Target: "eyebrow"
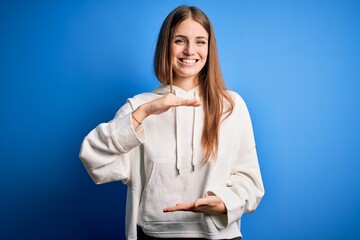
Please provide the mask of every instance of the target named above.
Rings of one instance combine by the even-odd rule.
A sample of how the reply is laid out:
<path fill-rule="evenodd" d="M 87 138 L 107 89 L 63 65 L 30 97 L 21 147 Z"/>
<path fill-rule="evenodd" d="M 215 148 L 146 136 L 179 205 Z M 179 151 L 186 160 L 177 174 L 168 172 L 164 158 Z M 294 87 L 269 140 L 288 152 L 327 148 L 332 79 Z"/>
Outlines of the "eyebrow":
<path fill-rule="evenodd" d="M 173 37 L 189 38 L 187 36 L 183 35 L 176 35 Z M 196 39 L 200 39 L 199 38 L 208 40 L 209 39 L 203 36 L 197 36 Z"/>

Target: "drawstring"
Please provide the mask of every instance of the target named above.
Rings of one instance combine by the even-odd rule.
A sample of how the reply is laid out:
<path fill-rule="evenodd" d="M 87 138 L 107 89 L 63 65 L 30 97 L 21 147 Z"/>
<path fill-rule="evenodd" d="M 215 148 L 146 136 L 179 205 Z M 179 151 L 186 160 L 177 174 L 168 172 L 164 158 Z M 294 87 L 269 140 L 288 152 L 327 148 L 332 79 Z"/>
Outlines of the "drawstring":
<path fill-rule="evenodd" d="M 177 174 L 180 175 L 180 169 L 181 165 L 180 152 L 181 152 L 180 145 L 178 138 L 179 134 L 180 134 L 179 125 L 180 125 L 178 119 L 178 108 L 175 108 L 176 124 L 176 162 Z"/>
<path fill-rule="evenodd" d="M 181 161 L 180 155 L 181 151 L 180 142 L 178 138 L 179 138 L 181 130 L 180 131 L 179 115 L 180 113 L 177 107 L 175 107 L 175 128 L 176 148 L 176 166 L 177 174 L 180 175 Z M 197 112 L 199 107 L 193 107 L 193 113 L 192 144 L 192 158 L 191 162 L 192 166 L 192 171 L 195 171 L 196 160 L 197 152 L 196 140 L 197 138 L 196 134 L 197 124 Z M 199 99 L 198 91 L 197 88 L 194 92 L 194 99 Z M 174 95 L 178 95 L 177 94 L 176 90 L 173 90 Z"/>
<path fill-rule="evenodd" d="M 195 159 L 197 154 L 196 149 L 196 137 L 197 121 L 197 117 L 196 119 L 197 113 L 197 108 L 199 107 L 193 107 L 193 126 L 192 143 L 192 171 L 195 171 Z M 199 99 L 198 97 L 198 93 L 197 88 L 194 93 L 194 99 Z"/>
<path fill-rule="evenodd" d="M 176 146 L 176 164 L 177 174 L 180 175 L 181 160 L 180 159 L 180 143 L 178 139 L 179 133 L 180 135 L 179 124 L 179 119 L 178 121 L 179 115 L 178 109 L 179 108 L 175 107 L 175 126 Z M 176 91 L 174 89 L 174 95 L 176 95 Z"/>

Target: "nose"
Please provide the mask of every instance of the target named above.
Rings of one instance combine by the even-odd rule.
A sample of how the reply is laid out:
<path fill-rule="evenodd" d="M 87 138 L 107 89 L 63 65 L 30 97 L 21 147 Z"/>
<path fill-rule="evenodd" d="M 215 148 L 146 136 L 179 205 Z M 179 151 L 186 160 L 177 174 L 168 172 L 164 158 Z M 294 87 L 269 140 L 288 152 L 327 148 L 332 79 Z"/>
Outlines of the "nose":
<path fill-rule="evenodd" d="M 188 43 L 187 45 L 186 43 L 186 46 L 184 50 L 184 54 L 189 55 L 190 55 L 190 56 L 195 54 L 195 49 L 193 44 L 192 43 Z"/>

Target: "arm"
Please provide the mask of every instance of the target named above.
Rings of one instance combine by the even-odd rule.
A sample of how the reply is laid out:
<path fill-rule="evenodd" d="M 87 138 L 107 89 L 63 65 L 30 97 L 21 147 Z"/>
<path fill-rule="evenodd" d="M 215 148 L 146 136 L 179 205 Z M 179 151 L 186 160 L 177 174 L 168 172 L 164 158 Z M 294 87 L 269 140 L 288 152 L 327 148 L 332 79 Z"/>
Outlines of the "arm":
<path fill-rule="evenodd" d="M 223 228 L 240 219 L 243 213 L 254 212 L 264 194 L 264 190 L 256 153 L 255 146 L 246 153 L 238 156 L 236 164 L 230 176 L 226 187 L 211 189 L 206 194 L 215 195 L 222 199 L 226 207 L 226 214 L 222 215 L 212 215 L 212 218 L 217 227 Z"/>
<path fill-rule="evenodd" d="M 233 113 L 237 115 L 237 120 L 240 124 L 239 139 L 239 146 L 235 162 L 227 182 L 225 186 L 212 189 L 208 189 L 207 194 L 212 194 L 217 196 L 222 199 L 226 207 L 226 214 L 220 215 L 213 215 L 212 218 L 215 224 L 220 228 L 225 227 L 234 222 L 239 220 L 243 213 L 253 212 L 256 209 L 264 194 L 264 189 L 256 149 L 252 125 L 249 113 L 245 104 L 241 97 L 236 97 L 236 104 L 239 108 Z"/>
<path fill-rule="evenodd" d="M 177 97 L 172 94 L 168 94 L 138 106 L 132 106 L 129 101 L 119 110 L 114 120 L 107 123 L 102 123 L 88 134 L 83 141 L 80 153 L 80 158 L 94 182 L 98 184 L 113 181 L 121 180 L 126 184 L 130 179 L 131 150 L 145 142 L 145 128 L 141 123 L 147 116 L 160 114 L 167 111 L 172 107 L 183 106 L 200 106 L 199 100 L 187 100 Z"/>
<path fill-rule="evenodd" d="M 145 140 L 145 132 L 143 126 L 137 126 L 136 131 L 133 125 L 131 116 L 132 110 L 131 104 L 128 101 L 119 111 L 116 117 L 110 122 L 101 124 L 94 129 L 87 135 L 83 141 L 80 152 L 80 158 L 94 182 L 98 184 L 113 181 L 122 180 L 126 183 L 130 176 L 130 166 L 131 150 L 143 143 Z"/>

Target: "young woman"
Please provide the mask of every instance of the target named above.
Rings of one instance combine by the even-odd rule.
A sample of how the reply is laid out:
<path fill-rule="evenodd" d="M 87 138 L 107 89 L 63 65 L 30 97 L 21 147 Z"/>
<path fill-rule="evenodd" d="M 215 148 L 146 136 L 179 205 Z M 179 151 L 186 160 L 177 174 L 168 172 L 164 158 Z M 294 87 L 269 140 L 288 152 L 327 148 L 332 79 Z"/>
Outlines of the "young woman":
<path fill-rule="evenodd" d="M 171 12 L 164 21 L 159 34 L 154 61 L 155 72 L 162 85 L 151 93 L 143 93 L 130 98 L 120 109 L 112 121 L 100 124 L 85 137 L 81 148 L 80 157 L 93 180 L 97 184 L 121 180 L 128 186 L 126 216 L 126 234 L 128 239 L 184 238 L 223 239 L 241 239 L 240 220 L 243 213 L 251 212 L 255 210 L 264 194 L 264 190 L 257 158 L 251 122 L 247 108 L 241 97 L 234 92 L 226 90 L 221 74 L 214 33 L 211 23 L 205 14 L 197 7 L 180 6 Z"/>

